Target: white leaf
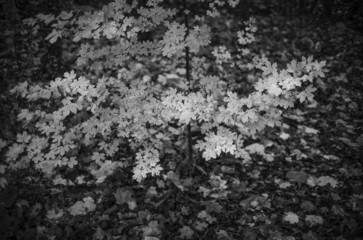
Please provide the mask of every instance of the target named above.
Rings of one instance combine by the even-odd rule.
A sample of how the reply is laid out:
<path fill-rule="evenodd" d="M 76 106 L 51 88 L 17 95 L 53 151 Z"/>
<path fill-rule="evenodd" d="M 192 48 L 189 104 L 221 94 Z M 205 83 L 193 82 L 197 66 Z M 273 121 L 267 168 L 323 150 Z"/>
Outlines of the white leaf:
<path fill-rule="evenodd" d="M 128 201 L 128 206 L 130 210 L 134 210 L 137 206 L 136 202 L 134 201 L 130 201 L 129 203 Z"/>
<path fill-rule="evenodd" d="M 327 186 L 325 185 L 330 184 L 333 188 L 337 187 L 338 183 L 334 178 L 327 176 L 322 176 L 317 179 L 317 185 L 320 186 Z"/>
<path fill-rule="evenodd" d="M 168 75 L 167 73 L 166 78 L 169 79 L 175 80 L 173 79 L 179 79 L 179 76 L 173 73 L 169 74 Z"/>
<path fill-rule="evenodd" d="M 264 145 L 258 143 L 254 143 L 254 144 L 249 145 L 244 148 L 249 151 L 251 154 L 255 153 L 259 155 L 265 155 L 265 149 Z"/>
<path fill-rule="evenodd" d="M 334 155 L 322 155 L 324 159 L 336 161 L 339 160 L 339 157 L 338 157 Z"/>
<path fill-rule="evenodd" d="M 315 177 L 309 176 L 307 182 L 307 184 L 311 187 L 315 187 L 316 185 L 317 179 Z"/>
<path fill-rule="evenodd" d="M 263 157 L 267 162 L 271 162 L 274 161 L 274 155 L 272 154 L 267 154 L 263 155 Z"/>
<path fill-rule="evenodd" d="M 279 184 L 279 188 L 284 189 L 285 189 L 291 186 L 291 183 L 289 182 L 282 182 Z"/>
<path fill-rule="evenodd" d="M 56 220 L 60 219 L 63 215 L 64 211 L 62 209 L 55 211 L 57 210 L 53 209 L 48 211 L 46 216 L 47 218 L 52 220 Z"/>
<path fill-rule="evenodd" d="M 296 213 L 291 212 L 287 212 L 284 217 L 284 220 L 290 223 L 290 224 L 294 224 L 299 222 L 299 218 L 298 215 L 294 214 Z"/>
<path fill-rule="evenodd" d="M 279 136 L 282 140 L 286 140 L 290 138 L 290 135 L 284 132 L 282 132 Z"/>
<path fill-rule="evenodd" d="M 313 134 L 317 134 L 318 132 L 318 130 L 311 128 L 305 126 L 305 132 L 309 134 L 309 133 Z"/>

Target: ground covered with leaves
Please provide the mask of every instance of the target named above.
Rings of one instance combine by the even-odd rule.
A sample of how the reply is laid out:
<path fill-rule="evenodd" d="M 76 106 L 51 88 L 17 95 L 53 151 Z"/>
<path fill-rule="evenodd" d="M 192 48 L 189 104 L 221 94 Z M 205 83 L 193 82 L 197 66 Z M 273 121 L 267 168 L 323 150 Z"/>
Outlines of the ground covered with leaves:
<path fill-rule="evenodd" d="M 283 65 L 292 60 L 311 55 L 320 60 L 326 60 L 328 71 L 325 79 L 317 79 L 317 104 L 299 108 L 285 115 L 284 127 L 267 130 L 246 146 L 253 157 L 251 164 L 246 165 L 235 159 L 224 157 L 209 161 L 199 161 L 193 172 L 184 172 L 185 167 L 177 158 L 168 161 L 167 170 L 158 178 L 148 178 L 139 184 L 132 180 L 131 169 L 120 169 L 102 183 L 95 186 L 55 186 L 40 173 L 32 169 L 6 173 L 7 185 L 0 191 L 0 239 L 217 239 L 244 239 L 249 240 L 266 239 L 303 240 L 326 239 L 363 239 L 363 123 L 362 107 L 363 99 L 363 34 L 348 21 L 328 20 L 310 16 L 283 16 L 276 14 L 263 14 L 264 9 L 256 7 L 251 10 L 257 21 L 258 32 L 255 43 L 251 47 L 252 52 L 263 53 L 273 62 Z M 73 50 L 73 45 L 51 45 L 40 39 L 25 39 L 24 43 L 16 42 L 20 55 L 4 54 L 2 61 L 2 87 L 7 88 L 15 82 L 34 78 L 51 79 L 70 69 Z M 16 136 L 18 127 L 16 121 L 17 110 L 24 103 L 12 101 L 6 91 L 1 96 L 1 109 L 2 139 L 8 140 Z M 140 65 L 141 77 L 156 78 L 158 82 L 175 81 L 179 76 L 159 69 L 167 69 L 164 59 L 154 59 Z M 233 44 L 234 26 L 240 21 L 238 13 L 226 14 L 212 23 L 214 30 L 222 33 L 215 43 Z M 258 78 L 258 74 L 235 71 L 231 67 L 229 77 L 237 79 L 243 94 Z M 183 142 L 179 142 L 180 149 L 165 149 L 171 153 L 183 152 Z M 64 172 L 69 179 L 76 179 L 78 172 Z M 90 78 L 97 78 L 88 72 Z M 25 37 L 19 34 L 18 40 Z M 4 52 L 7 46 L 1 46 Z"/>

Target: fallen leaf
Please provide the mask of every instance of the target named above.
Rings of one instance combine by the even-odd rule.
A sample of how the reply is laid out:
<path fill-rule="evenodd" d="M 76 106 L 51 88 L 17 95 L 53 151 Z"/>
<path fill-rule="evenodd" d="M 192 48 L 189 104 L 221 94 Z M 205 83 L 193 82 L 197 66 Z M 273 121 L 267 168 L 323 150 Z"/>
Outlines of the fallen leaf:
<path fill-rule="evenodd" d="M 309 185 L 311 187 L 315 187 L 316 185 L 317 178 L 312 176 L 309 176 L 308 180 L 307 181 L 307 185 Z"/>
<path fill-rule="evenodd" d="M 57 220 L 61 218 L 63 216 L 64 212 L 62 209 L 58 210 L 54 209 L 50 210 L 47 213 L 46 217 L 51 220 Z"/>
<path fill-rule="evenodd" d="M 147 236 L 143 238 L 145 239 L 143 240 L 160 240 L 160 238 L 155 237 L 151 236 Z"/>
<path fill-rule="evenodd" d="M 305 219 L 305 223 L 310 226 L 320 225 L 323 224 L 323 218 L 321 216 L 315 215 L 307 215 Z"/>
<path fill-rule="evenodd" d="M 150 221 L 148 225 L 149 226 L 147 226 L 143 228 L 142 227 L 144 237 L 149 237 L 150 240 L 150 236 L 160 235 L 161 231 L 160 233 L 159 225 L 158 221 Z M 157 239 L 159 239 L 158 237 Z"/>
<path fill-rule="evenodd" d="M 129 203 L 128 201 L 128 206 L 130 210 L 134 210 L 137 206 L 136 202 L 134 201 L 130 201 Z"/>
<path fill-rule="evenodd" d="M 157 179 L 156 182 L 158 187 L 161 188 L 165 188 L 165 182 L 162 180 Z"/>
<path fill-rule="evenodd" d="M 116 203 L 120 205 L 133 201 L 133 194 L 130 190 L 123 188 L 118 188 L 114 194 L 115 200 L 116 198 Z"/>
<path fill-rule="evenodd" d="M 153 198 L 151 197 L 157 196 L 158 193 L 155 187 L 154 186 L 150 186 L 152 187 L 149 187 L 146 193 L 146 197 L 149 198 Z"/>
<path fill-rule="evenodd" d="M 332 212 L 336 215 L 344 217 L 342 216 L 346 215 L 346 213 L 342 207 L 337 205 L 333 205 L 331 209 Z"/>
<path fill-rule="evenodd" d="M 0 150 L 6 146 L 6 141 L 5 141 L 2 139 L 0 139 Z"/>
<path fill-rule="evenodd" d="M 0 185 L 4 190 L 5 188 L 5 187 L 8 183 L 6 179 L 4 177 L 0 177 Z"/>
<path fill-rule="evenodd" d="M 179 229 L 180 235 L 179 237 L 183 239 L 191 239 L 191 238 L 194 233 L 194 232 L 190 227 L 186 226 L 182 227 L 184 228 Z"/>
<path fill-rule="evenodd" d="M 212 190 L 205 188 L 201 186 L 199 186 L 198 192 L 203 193 L 203 197 L 207 197 L 211 192 Z"/>
<path fill-rule="evenodd" d="M 197 229 L 199 231 L 203 231 L 209 226 L 206 222 L 196 221 L 195 225 L 195 229 Z"/>
<path fill-rule="evenodd" d="M 103 231 L 99 226 L 93 236 L 93 238 L 97 240 L 101 240 L 103 239 L 105 235 Z"/>
<path fill-rule="evenodd" d="M 284 132 L 282 132 L 279 136 L 282 140 L 286 140 L 290 138 L 290 135 Z"/>
<path fill-rule="evenodd" d="M 227 181 L 222 179 L 220 176 L 211 175 L 210 178 L 209 182 L 211 185 L 214 191 L 215 190 L 223 190 L 228 188 L 226 184 L 227 184 Z"/>
<path fill-rule="evenodd" d="M 34 217 L 39 213 L 42 208 L 42 205 L 38 203 L 36 203 L 32 208 L 30 215 L 30 216 Z"/>
<path fill-rule="evenodd" d="M 202 205 L 204 205 L 206 209 L 206 210 L 208 213 L 212 213 L 214 212 L 219 213 L 221 212 L 223 207 L 217 202 L 214 200 L 209 200 L 211 201 L 206 201 L 202 202 Z"/>
<path fill-rule="evenodd" d="M 276 184 L 280 187 L 278 188 L 285 189 L 291 186 L 291 183 L 287 181 L 283 181 L 282 179 L 275 179 L 274 183 L 275 181 L 275 185 Z"/>
<path fill-rule="evenodd" d="M 285 189 L 291 186 L 291 183 L 289 182 L 282 182 L 279 184 L 279 188 L 284 189 Z"/>
<path fill-rule="evenodd" d="M 93 198 L 89 197 L 85 197 L 84 199 L 83 197 L 83 201 L 78 201 L 73 205 L 69 208 L 69 211 L 72 216 L 83 215 L 84 215 L 95 210 L 96 208 Z"/>
<path fill-rule="evenodd" d="M 224 240 L 229 239 L 227 240 L 231 239 L 226 231 L 222 230 L 219 230 L 217 233 L 217 238 L 218 240 L 222 240 L 222 239 Z"/>
<path fill-rule="evenodd" d="M 303 240 L 317 240 L 319 239 L 315 236 L 317 235 L 313 233 L 315 232 L 310 231 L 306 234 L 304 233 L 302 237 L 303 237 Z"/>
<path fill-rule="evenodd" d="M 269 162 L 271 162 L 275 160 L 274 155 L 272 154 L 267 154 L 263 155 L 264 159 Z"/>
<path fill-rule="evenodd" d="M 350 139 L 341 137 L 338 139 L 340 140 L 347 145 L 353 148 L 358 148 L 359 146 L 359 144 L 351 141 Z"/>
<path fill-rule="evenodd" d="M 243 239 L 246 240 L 256 240 L 258 236 L 258 235 L 254 229 L 248 227 L 248 228 L 244 230 L 243 235 Z"/>
<path fill-rule="evenodd" d="M 324 159 L 336 161 L 339 160 L 339 157 L 338 157 L 334 155 L 322 155 Z"/>
<path fill-rule="evenodd" d="M 241 201 L 240 204 L 243 208 L 248 209 L 251 207 L 255 208 L 259 206 L 265 207 L 269 208 L 271 204 L 266 198 L 257 195 L 253 195 L 246 199 Z"/>
<path fill-rule="evenodd" d="M 310 201 L 303 201 L 300 206 L 301 209 L 307 212 L 312 211 L 316 209 L 315 205 Z"/>
<path fill-rule="evenodd" d="M 286 179 L 287 177 L 290 181 L 291 180 L 301 183 L 306 183 L 308 179 L 308 177 L 306 173 L 302 171 L 290 171 L 286 173 Z"/>
<path fill-rule="evenodd" d="M 298 215 L 294 214 L 296 213 L 291 212 L 287 212 L 286 214 L 285 212 L 285 215 L 283 219 L 291 224 L 294 224 L 299 222 L 299 218 Z"/>
<path fill-rule="evenodd" d="M 307 127 L 305 125 L 305 133 L 312 134 L 317 134 L 319 131 L 313 128 Z"/>
<path fill-rule="evenodd" d="M 287 236 L 282 238 L 284 240 L 294 240 L 296 239 L 292 236 Z"/>
<path fill-rule="evenodd" d="M 338 183 L 334 178 L 327 176 L 322 176 L 317 179 L 317 182 L 316 182 L 318 186 L 327 186 L 325 185 L 330 184 L 333 188 L 337 187 Z"/>
<path fill-rule="evenodd" d="M 258 143 L 254 143 L 254 144 L 249 145 L 244 148 L 252 154 L 256 153 L 254 154 L 263 155 L 261 156 L 265 155 L 265 149 L 264 145 Z"/>

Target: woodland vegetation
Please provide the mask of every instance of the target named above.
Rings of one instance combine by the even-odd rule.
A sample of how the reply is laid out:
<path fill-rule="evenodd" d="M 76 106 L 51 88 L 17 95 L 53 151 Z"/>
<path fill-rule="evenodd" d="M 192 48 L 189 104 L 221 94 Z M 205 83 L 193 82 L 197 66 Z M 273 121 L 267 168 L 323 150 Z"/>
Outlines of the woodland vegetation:
<path fill-rule="evenodd" d="M 0 239 L 192 239 L 303 240 L 318 239 L 359 240 L 363 234 L 363 117 L 362 113 L 363 91 L 363 4 L 358 0 L 295 0 L 291 1 L 213 0 L 192 0 L 96 1 L 74 0 L 57 1 L 43 0 L 1 0 L 0 28 L 2 41 L 0 47 L 1 82 L 0 105 Z"/>

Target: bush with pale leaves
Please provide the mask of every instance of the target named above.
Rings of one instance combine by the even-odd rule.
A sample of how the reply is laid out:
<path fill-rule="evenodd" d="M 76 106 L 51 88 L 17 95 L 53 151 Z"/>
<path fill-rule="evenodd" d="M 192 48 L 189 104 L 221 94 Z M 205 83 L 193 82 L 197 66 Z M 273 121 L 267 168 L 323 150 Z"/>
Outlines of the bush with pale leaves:
<path fill-rule="evenodd" d="M 138 7 L 137 1 L 115 0 L 100 10 L 82 13 L 76 12 L 61 12 L 58 16 L 50 15 L 38 15 L 36 19 L 29 19 L 25 22 L 37 29 L 37 25 L 48 25 L 53 29 L 46 39 L 53 43 L 64 38 L 70 38 L 80 46 L 76 62 L 78 66 L 93 72 L 110 69 L 122 69 L 117 78 L 107 77 L 91 80 L 72 71 L 48 83 L 32 84 L 25 82 L 14 87 L 11 92 L 27 101 L 30 105 L 19 112 L 18 119 L 24 130 L 12 143 L 8 143 L 6 156 L 7 168 L 16 169 L 33 165 L 50 177 L 54 176 L 60 168 L 74 168 L 81 165 L 92 174 L 100 182 L 117 168 L 134 165 L 134 180 L 141 181 L 149 174 L 153 176 L 159 175 L 163 170 L 160 164 L 165 141 L 182 135 L 188 125 L 200 129 L 203 137 L 194 146 L 194 150 L 199 151 L 207 161 L 218 157 L 222 154 L 228 154 L 241 159 L 250 159 L 249 152 L 245 150 L 244 141 L 267 127 L 281 126 L 281 113 L 294 106 L 295 101 L 312 103 L 315 90 L 312 81 L 318 77 L 324 77 L 324 62 L 314 61 L 312 57 L 294 60 L 284 69 L 278 70 L 277 65 L 269 62 L 265 57 L 255 56 L 250 66 L 261 70 L 263 76 L 254 84 L 255 91 L 247 96 L 240 96 L 236 92 L 218 90 L 221 77 L 217 75 L 211 76 L 201 66 L 207 61 L 198 55 L 199 51 L 210 44 L 212 36 L 210 27 L 206 24 L 208 17 L 218 16 L 218 9 L 227 3 L 220 1 L 212 1 L 206 12 L 207 18 L 199 17 L 192 18 L 189 12 L 164 7 L 161 0 L 149 0 L 145 6 Z M 182 77 L 178 86 L 165 89 L 158 84 L 139 76 L 140 63 L 154 57 L 165 58 L 168 62 L 168 68 L 172 72 L 186 60 L 185 49 L 189 50 L 189 59 L 193 67 L 185 66 L 190 72 L 189 82 Z M 256 21 L 252 19 L 246 22 L 246 29 L 241 29 L 236 36 L 241 46 L 241 56 L 231 56 L 231 51 L 224 46 L 217 46 L 213 53 L 219 65 L 234 60 L 237 67 L 242 55 L 247 55 L 246 44 L 252 43 L 256 30 Z M 164 28 L 165 32 L 161 38 L 150 41 L 140 40 L 140 35 Z M 191 20 L 188 26 L 175 20 L 178 13 L 187 15 Z M 126 148 L 136 156 L 134 160 L 124 155 Z M 228 5 L 235 6 L 239 1 L 228 1 Z M 172 128 L 170 124 L 177 124 L 179 129 Z M 0 184 L 4 186 L 4 180 L 0 179 Z M 0 173 L 4 172 L 1 164 Z M 214 96 L 218 92 L 218 99 Z"/>

